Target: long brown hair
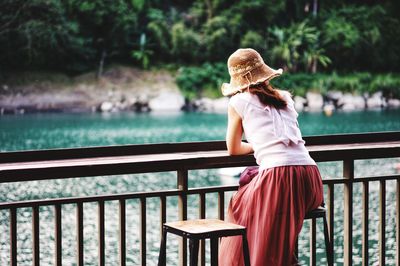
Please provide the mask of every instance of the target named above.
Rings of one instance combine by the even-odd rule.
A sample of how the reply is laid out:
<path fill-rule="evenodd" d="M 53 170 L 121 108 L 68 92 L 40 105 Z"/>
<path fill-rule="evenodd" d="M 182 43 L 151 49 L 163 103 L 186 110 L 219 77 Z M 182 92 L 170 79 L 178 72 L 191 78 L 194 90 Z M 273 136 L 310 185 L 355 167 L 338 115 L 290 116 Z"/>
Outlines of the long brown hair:
<path fill-rule="evenodd" d="M 253 94 L 257 95 L 261 103 L 268 106 L 272 106 L 276 108 L 277 109 L 282 109 L 286 107 L 287 103 L 285 99 L 281 95 L 276 88 L 275 88 L 270 84 L 267 82 L 263 82 L 254 85 L 250 85 L 248 91 Z"/>

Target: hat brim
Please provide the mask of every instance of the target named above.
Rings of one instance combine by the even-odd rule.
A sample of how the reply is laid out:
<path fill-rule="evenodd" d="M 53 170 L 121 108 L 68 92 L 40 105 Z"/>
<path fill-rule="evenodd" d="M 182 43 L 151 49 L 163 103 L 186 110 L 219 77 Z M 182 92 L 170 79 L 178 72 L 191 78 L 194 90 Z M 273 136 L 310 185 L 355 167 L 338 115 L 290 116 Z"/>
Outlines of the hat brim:
<path fill-rule="evenodd" d="M 230 83 L 223 83 L 221 87 L 221 91 L 223 96 L 230 96 L 247 88 L 251 85 L 253 85 L 270 80 L 278 76 L 282 75 L 283 71 L 281 68 L 276 70 L 270 68 L 268 69 L 273 70 L 273 74 L 264 77 L 253 80 L 248 84 L 246 84 L 239 86 L 235 86 Z"/>

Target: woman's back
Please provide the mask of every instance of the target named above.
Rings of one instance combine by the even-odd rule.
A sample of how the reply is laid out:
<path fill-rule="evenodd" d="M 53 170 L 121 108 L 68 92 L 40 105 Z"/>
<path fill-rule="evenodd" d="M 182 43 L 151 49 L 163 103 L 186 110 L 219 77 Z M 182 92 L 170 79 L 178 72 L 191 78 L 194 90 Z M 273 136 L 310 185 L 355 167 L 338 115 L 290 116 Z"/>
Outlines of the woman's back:
<path fill-rule="evenodd" d="M 284 91 L 279 91 L 283 98 L 287 103 L 286 107 L 278 109 L 261 103 L 257 95 L 248 92 L 238 93 L 232 96 L 229 103 L 241 117 L 244 131 L 247 140 L 253 147 L 256 159 L 261 168 L 265 169 L 278 166 L 291 165 L 315 165 L 315 163 L 309 155 L 304 145 L 297 120 L 298 115 L 294 108 L 294 104 L 288 92 Z"/>

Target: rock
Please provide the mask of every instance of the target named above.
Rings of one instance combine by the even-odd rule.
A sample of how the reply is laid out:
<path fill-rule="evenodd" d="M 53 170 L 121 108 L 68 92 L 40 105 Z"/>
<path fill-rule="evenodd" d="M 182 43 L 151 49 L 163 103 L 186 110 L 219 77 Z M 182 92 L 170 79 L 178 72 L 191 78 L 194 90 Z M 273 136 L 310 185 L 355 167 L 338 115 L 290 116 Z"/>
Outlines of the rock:
<path fill-rule="evenodd" d="M 330 100 L 334 101 L 338 101 L 339 99 L 343 97 L 343 93 L 339 91 L 329 91 L 326 95 L 326 97 Z"/>
<path fill-rule="evenodd" d="M 346 93 L 338 100 L 337 104 L 341 109 L 349 111 L 352 110 L 360 110 L 365 108 L 365 101 L 364 97 L 350 94 L 351 93 Z"/>
<path fill-rule="evenodd" d="M 323 109 L 324 113 L 326 116 L 330 116 L 332 115 L 334 110 L 335 110 L 335 106 L 332 104 L 327 104 L 325 105 L 324 105 Z"/>
<path fill-rule="evenodd" d="M 113 103 L 109 102 L 105 101 L 107 102 L 103 102 L 100 106 L 100 111 L 103 112 L 111 112 L 114 106 Z"/>
<path fill-rule="evenodd" d="M 388 107 L 395 108 L 399 108 L 400 106 L 400 100 L 398 99 L 389 99 L 387 103 L 388 105 Z"/>
<path fill-rule="evenodd" d="M 209 112 L 213 112 L 226 113 L 228 108 L 229 98 L 225 97 L 224 97 L 216 99 L 204 98 L 199 99 L 194 103 L 197 107 L 199 111 Z"/>
<path fill-rule="evenodd" d="M 213 111 L 218 112 L 226 113 L 228 108 L 229 100 L 229 98 L 225 97 L 221 97 L 223 98 L 219 98 L 214 100 L 213 99 L 214 109 Z"/>
<path fill-rule="evenodd" d="M 303 111 L 304 108 L 306 103 L 307 103 L 307 100 L 304 98 L 300 96 L 295 96 L 294 99 L 294 106 L 295 108 L 298 112 Z"/>
<path fill-rule="evenodd" d="M 371 109 L 381 108 L 382 107 L 386 106 L 386 103 L 382 95 L 382 92 L 378 92 L 374 94 L 369 98 L 367 100 L 367 107 Z"/>
<path fill-rule="evenodd" d="M 162 92 L 160 95 L 154 98 L 149 101 L 149 108 L 153 111 L 180 111 L 182 107 L 185 103 L 184 97 L 180 94 L 176 92 Z"/>
<path fill-rule="evenodd" d="M 308 105 L 308 108 L 311 110 L 321 110 L 323 106 L 323 98 L 321 94 L 311 92 L 307 92 L 306 97 Z"/>

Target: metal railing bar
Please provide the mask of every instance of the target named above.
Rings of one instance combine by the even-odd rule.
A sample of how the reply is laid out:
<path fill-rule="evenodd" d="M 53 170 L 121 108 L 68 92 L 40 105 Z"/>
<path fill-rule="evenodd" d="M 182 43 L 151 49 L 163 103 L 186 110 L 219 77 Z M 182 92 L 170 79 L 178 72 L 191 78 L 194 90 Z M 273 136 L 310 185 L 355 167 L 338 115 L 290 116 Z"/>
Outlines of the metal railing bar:
<path fill-rule="evenodd" d="M 9 202 L 4 202 L 0 203 L 0 209 L 21 208 L 37 206 L 44 206 L 62 204 L 62 205 L 69 204 L 96 202 L 101 200 L 106 201 L 111 201 L 125 199 L 138 199 L 144 197 L 150 198 L 164 196 L 178 196 L 184 193 L 180 190 L 176 189 L 167 190 L 143 192 L 138 192 L 122 194 L 118 194 L 94 196 L 76 197 L 62 198 L 38 200 L 33 200 Z M 389 176 L 365 177 L 355 178 L 351 180 L 340 178 L 325 178 L 321 181 L 326 185 L 333 184 L 345 184 L 349 182 L 355 183 L 368 181 L 369 182 L 384 180 L 396 180 L 400 179 L 400 175 L 387 175 Z M 189 188 L 186 193 L 188 195 L 204 193 L 235 191 L 238 189 L 238 185 L 226 185 L 222 186 L 205 187 L 195 188 Z"/>
<path fill-rule="evenodd" d="M 344 184 L 344 266 L 348 266 L 352 265 L 352 253 L 353 235 L 352 237 L 353 229 L 353 205 L 352 207 L 353 201 L 353 182 L 349 182 Z M 352 181 L 354 178 L 354 160 L 343 160 L 343 173 L 344 177 Z"/>
<path fill-rule="evenodd" d="M 230 191 L 234 191 L 238 190 L 239 185 L 226 185 L 222 186 L 205 187 L 193 188 L 189 188 L 187 192 L 188 195 L 206 193 L 216 193 Z"/>
<path fill-rule="evenodd" d="M 204 193 L 200 193 L 199 196 L 199 218 L 201 219 L 205 219 L 206 217 L 206 194 Z M 200 265 L 204 266 L 205 264 L 205 241 L 203 240 L 201 240 L 199 246 L 200 251 L 199 254 L 199 261 Z"/>
<path fill-rule="evenodd" d="M 39 241 L 40 235 L 39 215 L 39 207 L 35 205 L 32 209 L 32 245 L 33 265 L 36 266 L 40 266 L 40 239 Z"/>
<path fill-rule="evenodd" d="M 179 220 L 187 220 L 187 203 L 188 181 L 188 170 L 178 170 L 177 173 L 177 189 L 183 192 L 178 197 L 178 204 Z M 187 265 L 187 239 L 185 238 L 180 238 L 179 243 L 179 265 Z"/>
<path fill-rule="evenodd" d="M 77 240 L 77 265 L 80 266 L 84 266 L 84 247 L 83 236 L 84 238 L 83 231 L 83 202 L 78 202 L 76 206 L 76 214 Z"/>
<path fill-rule="evenodd" d="M 385 180 L 381 180 L 380 182 L 379 189 L 379 206 L 380 204 L 379 213 L 379 218 L 380 222 L 379 229 L 379 264 L 382 265 L 386 265 L 385 260 L 385 256 L 386 250 L 385 246 L 386 242 L 385 233 L 386 223 L 385 219 L 386 211 L 386 184 Z"/>
<path fill-rule="evenodd" d="M 166 203 L 166 197 L 164 196 L 160 196 L 160 243 L 162 238 L 163 232 L 163 224 L 166 223 L 167 214 L 166 213 L 167 206 Z M 160 256 L 162 256 L 163 257 L 159 257 L 159 261 L 166 261 L 166 252 L 164 249 L 164 252 L 160 252 Z M 164 248 L 161 244 L 160 247 L 166 249 L 166 247 L 164 244 Z"/>
<path fill-rule="evenodd" d="M 316 219 L 314 218 L 309 222 L 311 222 L 310 233 L 310 265 L 312 266 L 316 266 Z"/>
<path fill-rule="evenodd" d="M 10 265 L 13 266 L 17 266 L 17 212 L 16 208 L 10 208 Z"/>
<path fill-rule="evenodd" d="M 34 200 L 20 201 L 0 203 L 0 209 L 21 208 L 36 206 L 44 206 L 61 204 L 62 205 L 70 204 L 83 203 L 97 202 L 101 200 L 106 201 L 115 201 L 123 199 L 125 200 L 130 199 L 138 199 L 143 197 L 150 198 L 164 196 L 179 196 L 185 192 L 175 189 L 171 190 L 148 192 L 139 192 L 124 194 L 117 194 L 96 196 L 78 197 L 62 198 L 39 200 Z M 222 186 L 218 187 L 200 188 L 191 189 L 187 190 L 186 194 L 189 195 L 193 194 L 208 193 L 216 192 L 233 191 L 237 190 L 238 186 Z"/>
<path fill-rule="evenodd" d="M 121 199 L 120 201 L 119 199 L 119 256 L 119 265 L 121 266 L 125 266 L 126 264 L 126 203 L 125 199 Z"/>
<path fill-rule="evenodd" d="M 368 266 L 369 264 L 369 252 L 368 254 L 369 238 L 368 234 L 369 232 L 369 181 L 365 181 L 361 184 L 363 184 L 362 199 L 362 207 L 363 211 L 362 216 L 362 265 L 364 266 Z"/>
<path fill-rule="evenodd" d="M 335 191 L 334 188 L 334 184 L 328 184 L 327 203 L 328 208 L 327 215 L 327 220 L 329 231 L 329 237 L 331 245 L 330 246 L 330 254 L 332 254 L 332 261 L 334 261 L 334 226 L 334 206 L 335 204 L 334 199 L 334 195 Z"/>
<path fill-rule="evenodd" d="M 201 219 L 205 219 L 206 215 L 206 194 L 204 193 L 199 193 L 199 218 Z"/>
<path fill-rule="evenodd" d="M 142 197 L 141 199 L 140 197 L 140 258 L 141 264 L 142 266 L 146 266 L 146 242 L 147 244 L 146 235 L 146 224 L 147 220 L 146 215 L 146 197 Z"/>
<path fill-rule="evenodd" d="M 215 151 L 202 151 L 190 153 L 164 153 L 161 151 L 157 154 L 129 156 L 119 158 L 105 157 L 103 161 L 96 157 L 91 157 L 84 162 L 75 159 L 54 161 L 11 163 L 0 163 L 0 182 L 11 182 L 37 180 L 56 179 L 105 175 L 130 174 L 136 173 L 155 172 L 173 171 L 185 167 L 185 169 L 205 169 L 252 165 L 256 163 L 253 155 L 229 156 L 227 152 L 223 150 Z M 396 157 L 400 157 L 400 141 L 395 142 L 380 142 L 374 143 L 333 145 L 315 146 L 308 147 L 310 154 L 316 162 L 327 161 L 353 160 L 385 158 Z"/>
<path fill-rule="evenodd" d="M 54 207 L 55 219 L 55 265 L 58 266 L 62 266 L 62 218 L 61 213 L 62 215 L 62 209 L 60 204 L 56 204 Z"/>
<path fill-rule="evenodd" d="M 396 266 L 400 266 L 400 180 L 397 180 L 396 183 L 396 248 Z"/>
<path fill-rule="evenodd" d="M 104 201 L 99 201 L 98 204 L 98 257 L 98 262 L 99 266 L 104 266 L 105 264 L 105 216 L 104 205 Z"/>
<path fill-rule="evenodd" d="M 225 191 L 219 191 L 218 194 L 218 217 L 220 220 L 224 220 L 225 218 Z"/>
<path fill-rule="evenodd" d="M 207 150 L 219 150 L 226 149 L 225 141 L 210 141 L 206 142 L 174 143 L 143 144 L 110 146 L 56 149 L 44 150 L 33 150 L 4 152 L 0 153 L 0 163 L 9 162 L 15 162 L 39 160 L 56 160 L 60 158 L 83 158 L 105 156 L 118 156 L 127 155 L 150 154 L 158 153 L 185 152 Z M 400 140 L 400 132 L 372 132 L 370 133 L 340 134 L 309 136 L 304 137 L 307 146 L 311 146 L 329 144 L 342 144 L 353 143 L 357 139 L 357 143 L 380 142 L 396 141 Z"/>
<path fill-rule="evenodd" d="M 53 205 L 62 204 L 62 205 L 69 204 L 85 203 L 96 202 L 101 200 L 106 201 L 113 201 L 133 199 L 138 199 L 143 197 L 150 198 L 164 196 L 179 196 L 183 192 L 176 189 L 172 190 L 168 190 L 149 192 L 139 192 L 123 194 L 102 195 L 98 196 L 73 197 L 67 198 L 61 198 L 40 200 L 36 200 L 20 201 L 12 202 L 0 203 L 0 209 L 7 209 L 15 207 L 18 208 L 22 208 L 36 206 L 36 205 L 41 206 Z"/>
<path fill-rule="evenodd" d="M 387 176 L 382 176 L 364 177 L 357 177 L 352 180 L 353 183 L 364 182 L 374 182 L 383 180 L 387 181 L 392 180 L 396 180 L 400 179 L 400 175 L 385 175 Z"/>

